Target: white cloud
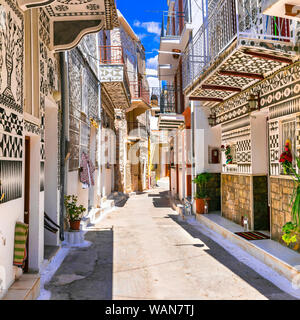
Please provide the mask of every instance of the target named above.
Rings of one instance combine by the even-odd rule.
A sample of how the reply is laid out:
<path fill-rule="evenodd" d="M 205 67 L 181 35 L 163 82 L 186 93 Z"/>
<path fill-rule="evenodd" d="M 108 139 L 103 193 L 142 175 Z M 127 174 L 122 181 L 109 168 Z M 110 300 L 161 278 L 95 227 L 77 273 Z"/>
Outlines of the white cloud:
<path fill-rule="evenodd" d="M 150 88 L 156 88 L 160 86 L 159 83 L 158 75 L 157 70 L 151 69 L 147 69 L 146 72 L 147 78 L 149 85 Z"/>
<path fill-rule="evenodd" d="M 148 22 L 143 22 L 143 23 L 137 20 L 135 20 L 133 25 L 136 27 L 140 28 L 144 28 L 148 33 L 157 34 L 155 35 L 160 36 L 161 32 L 161 28 L 160 23 L 152 21 Z"/>
<path fill-rule="evenodd" d="M 145 34 L 146 33 L 140 33 L 138 34 L 137 35 L 140 40 L 142 40 L 149 35 Z"/>
<path fill-rule="evenodd" d="M 149 76 L 157 76 L 158 74 L 157 70 L 155 69 L 146 69 L 146 75 Z"/>
<path fill-rule="evenodd" d="M 158 66 L 158 55 L 155 55 L 157 56 L 147 59 L 146 64 L 147 69 L 154 69 L 156 70 Z"/>
<path fill-rule="evenodd" d="M 146 29 L 149 33 L 153 33 L 154 34 L 159 35 L 161 34 L 161 30 L 160 23 L 152 21 L 150 22 L 145 22 L 141 23 L 141 27 Z"/>
<path fill-rule="evenodd" d="M 134 26 L 136 27 L 140 27 L 141 26 L 141 22 L 137 20 L 134 21 Z"/>

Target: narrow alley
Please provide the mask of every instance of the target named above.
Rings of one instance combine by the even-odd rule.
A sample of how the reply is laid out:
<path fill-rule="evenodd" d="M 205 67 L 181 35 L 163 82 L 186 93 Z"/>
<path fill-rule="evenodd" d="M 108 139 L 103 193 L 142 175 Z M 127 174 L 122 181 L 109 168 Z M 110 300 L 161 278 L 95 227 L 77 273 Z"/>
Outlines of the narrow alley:
<path fill-rule="evenodd" d="M 160 188 L 130 197 L 123 207 L 119 208 L 108 215 L 97 225 L 90 228 L 84 239 L 93 243 L 88 248 L 77 248 L 72 249 L 45 289 L 51 292 L 51 300 L 135 300 L 158 299 L 171 300 L 175 299 L 192 300 L 237 300 L 294 299 L 231 255 L 215 242 L 204 235 L 191 225 L 178 219 L 177 213 L 171 209 L 169 205 L 168 192 Z"/>

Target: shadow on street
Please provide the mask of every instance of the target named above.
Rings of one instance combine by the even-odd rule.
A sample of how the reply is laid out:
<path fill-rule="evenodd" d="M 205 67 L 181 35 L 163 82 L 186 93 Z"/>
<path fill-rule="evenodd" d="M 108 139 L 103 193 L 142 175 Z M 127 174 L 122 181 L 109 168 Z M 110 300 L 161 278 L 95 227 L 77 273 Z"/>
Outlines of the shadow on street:
<path fill-rule="evenodd" d="M 85 236 L 85 240 L 92 242 L 92 246 L 85 248 L 75 248 L 71 250 L 49 283 L 45 285 L 45 289 L 51 292 L 51 300 L 112 300 L 113 272 L 113 229 L 103 229 L 98 231 L 90 231 Z"/>
<path fill-rule="evenodd" d="M 148 196 L 153 198 L 152 200 L 154 208 L 166 208 L 170 207 L 169 192 L 167 191 L 161 191 L 163 192 L 159 192 L 159 194 L 155 194 L 149 195 Z"/>
<path fill-rule="evenodd" d="M 233 256 L 217 243 L 197 230 L 197 229 L 186 222 L 178 220 L 178 216 L 174 215 L 169 215 L 171 218 L 193 237 L 203 242 L 209 249 L 204 249 L 206 253 L 212 256 L 217 261 L 225 266 L 234 273 L 262 294 L 267 298 L 271 300 L 297 300 L 296 298 L 288 294 L 277 287 L 272 283 L 266 279 L 242 262 L 237 259 Z M 202 244 L 198 247 L 201 248 Z"/>

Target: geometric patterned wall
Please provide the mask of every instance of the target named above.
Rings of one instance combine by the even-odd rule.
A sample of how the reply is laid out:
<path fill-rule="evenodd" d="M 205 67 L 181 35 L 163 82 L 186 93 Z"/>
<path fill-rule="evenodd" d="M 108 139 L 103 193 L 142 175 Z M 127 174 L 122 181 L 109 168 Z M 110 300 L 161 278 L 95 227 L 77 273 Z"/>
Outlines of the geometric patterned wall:
<path fill-rule="evenodd" d="M 244 91 L 223 103 L 212 108 L 212 112 L 215 112 L 217 116 L 217 124 L 222 124 L 249 113 L 248 108 L 248 102 L 250 94 L 260 92 L 261 104 L 261 108 L 270 108 L 270 119 L 274 119 L 284 115 L 296 112 L 300 112 L 300 106 L 297 101 L 300 97 L 300 63 L 298 62 L 283 70 L 278 72 L 273 76 L 263 80 L 248 90 Z M 287 105 L 287 100 L 290 103 Z"/>
<path fill-rule="evenodd" d="M 3 203 L 23 197 L 22 196 L 22 161 L 4 160 L 0 160 L 0 192 L 1 196 L 4 192 L 4 199 L 0 202 Z"/>
<path fill-rule="evenodd" d="M 279 132 L 279 122 L 280 121 L 276 120 L 274 121 L 270 121 L 269 124 L 269 142 L 270 162 L 270 171 L 271 175 L 279 175 L 280 173 L 280 166 L 279 161 L 280 153 Z"/>
<path fill-rule="evenodd" d="M 15 0 L 7 0 L 1 1 L 0 8 L 0 195 L 4 194 L 4 198 L 1 203 L 2 203 L 22 197 L 22 169 L 23 147 L 23 114 L 24 92 L 23 84 L 24 64 L 24 22 L 23 15 L 16 4 Z"/>
<path fill-rule="evenodd" d="M 241 120 L 240 125 L 238 119 L 236 122 L 237 123 L 231 130 L 225 129 L 226 125 L 222 130 L 222 144 L 226 146 L 231 144 L 235 145 L 236 159 L 236 164 L 226 164 L 226 159 L 223 163 L 223 172 L 232 173 L 241 173 L 239 174 L 251 173 L 252 165 L 252 158 L 251 154 L 252 150 L 251 141 L 250 128 L 250 124 L 249 120 L 245 122 Z"/>

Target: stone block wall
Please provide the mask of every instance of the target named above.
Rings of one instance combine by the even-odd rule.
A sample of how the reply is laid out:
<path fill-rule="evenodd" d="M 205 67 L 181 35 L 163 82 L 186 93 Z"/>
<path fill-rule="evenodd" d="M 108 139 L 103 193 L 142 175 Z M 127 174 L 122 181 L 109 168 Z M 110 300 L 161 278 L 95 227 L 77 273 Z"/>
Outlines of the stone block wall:
<path fill-rule="evenodd" d="M 251 181 L 251 176 L 233 175 L 224 174 L 221 179 L 222 187 L 222 213 L 224 217 L 236 223 L 241 225 L 242 216 L 248 215 L 249 225 L 251 225 L 251 189 L 250 185 Z"/>
<path fill-rule="evenodd" d="M 271 229 L 272 239 L 278 241 L 282 244 L 285 245 L 285 244 L 281 238 L 282 236 L 282 228 L 287 222 L 291 221 L 291 196 L 293 192 L 294 188 L 294 181 L 290 179 L 278 178 L 271 178 L 270 181 L 271 203 Z M 292 249 L 295 245 L 291 245 Z M 300 249 L 297 250 L 300 252 Z"/>
<path fill-rule="evenodd" d="M 240 225 L 242 224 L 242 217 L 248 216 L 249 227 L 255 230 L 269 230 L 270 227 L 269 222 L 270 220 L 268 210 L 268 185 L 267 176 L 255 176 L 231 175 L 222 175 L 222 212 L 224 217 Z"/>

